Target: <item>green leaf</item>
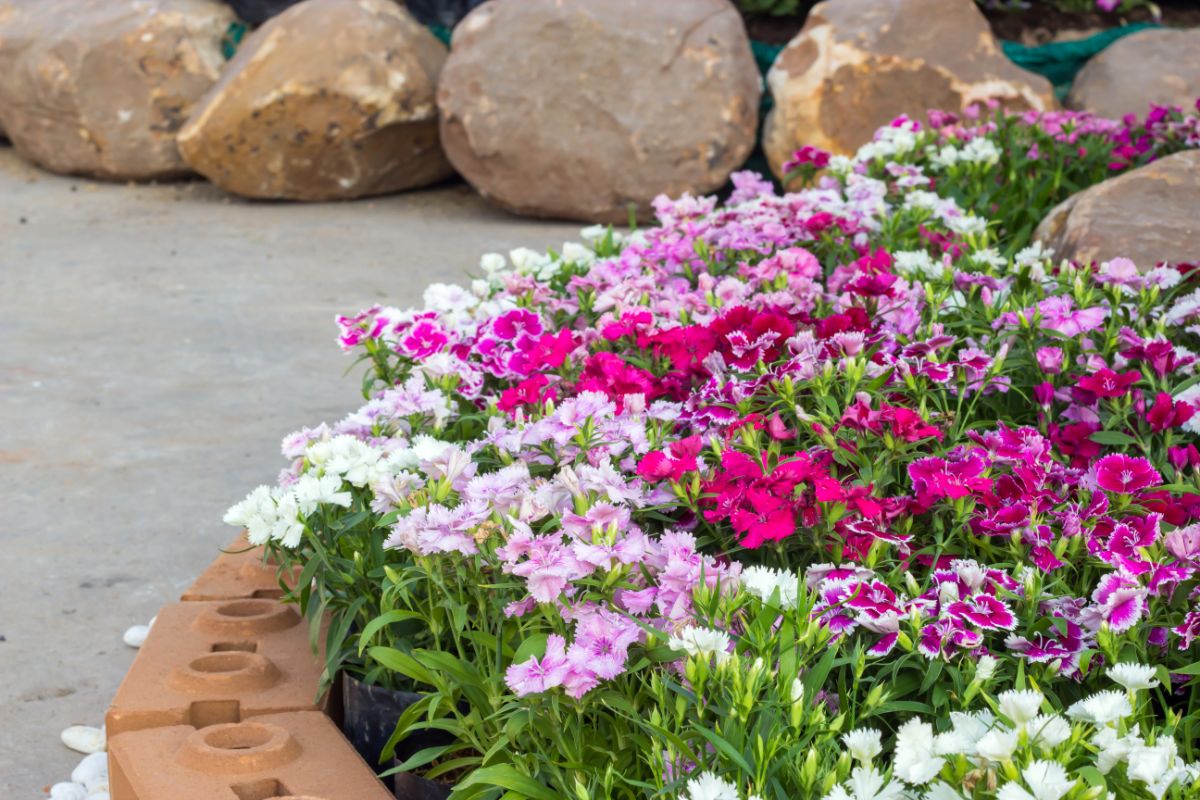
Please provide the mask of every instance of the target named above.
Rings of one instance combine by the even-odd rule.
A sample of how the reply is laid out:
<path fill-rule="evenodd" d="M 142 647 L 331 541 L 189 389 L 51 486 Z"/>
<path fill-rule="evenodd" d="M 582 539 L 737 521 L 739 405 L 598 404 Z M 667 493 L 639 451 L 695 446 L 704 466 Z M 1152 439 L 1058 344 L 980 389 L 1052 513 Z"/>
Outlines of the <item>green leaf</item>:
<path fill-rule="evenodd" d="M 699 726 L 695 730 L 711 743 L 714 747 L 740 768 L 747 775 L 754 774 L 754 770 L 740 752 L 735 749 L 730 743 L 711 730 L 704 726 Z"/>
<path fill-rule="evenodd" d="M 830 646 L 821 659 L 805 676 L 803 682 L 806 698 L 814 698 L 819 690 L 824 686 L 825 682 L 837 659 L 837 647 Z M 747 772 L 752 774 L 752 770 L 747 769 Z"/>
<path fill-rule="evenodd" d="M 430 685 L 435 685 L 434 676 L 413 657 L 395 648 L 376 646 L 369 649 L 369 657 L 391 670 L 399 673 L 419 683 Z"/>
<path fill-rule="evenodd" d="M 561 800 L 557 794 L 527 775 L 506 764 L 499 764 L 478 769 L 471 773 L 460 783 L 460 787 L 465 788 L 473 786 L 494 786 L 518 792 L 533 800 Z"/>
<path fill-rule="evenodd" d="M 1127 434 L 1117 431 L 1102 431 L 1094 432 L 1089 438 L 1094 442 L 1100 444 L 1109 445 L 1124 446 L 1137 444 L 1137 440 Z"/>
<path fill-rule="evenodd" d="M 360 657 L 370 642 L 375 633 L 386 626 L 394 623 L 421 618 L 418 613 L 401 609 L 396 609 L 385 613 L 371 621 L 363 630 L 360 636 L 358 652 Z"/>
<path fill-rule="evenodd" d="M 1106 782 L 1104 777 L 1096 767 L 1088 765 L 1077 768 L 1076 770 L 1087 782 L 1091 787 L 1106 787 Z"/>
<path fill-rule="evenodd" d="M 538 634 L 525 639 L 517 649 L 511 662 L 515 664 L 525 662 L 531 657 L 542 657 L 545 652 L 548 634 Z"/>
<path fill-rule="evenodd" d="M 1179 668 L 1172 668 L 1169 670 L 1173 673 L 1192 676 L 1200 675 L 1200 662 L 1196 662 L 1187 666 Z"/>

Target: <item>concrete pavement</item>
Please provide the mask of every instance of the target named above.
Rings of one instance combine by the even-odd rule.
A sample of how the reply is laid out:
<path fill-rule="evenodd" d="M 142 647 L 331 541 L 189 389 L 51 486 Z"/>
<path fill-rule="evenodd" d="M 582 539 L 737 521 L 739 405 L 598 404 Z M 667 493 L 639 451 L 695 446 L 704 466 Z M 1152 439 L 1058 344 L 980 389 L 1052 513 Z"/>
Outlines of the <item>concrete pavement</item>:
<path fill-rule="evenodd" d="M 523 246 L 541 248 L 577 238 L 578 225 L 524 221 L 491 209 L 463 184 L 344 205 L 251 204 L 229 199 L 205 183 L 128 187 L 50 176 L 23 164 L 8 147 L 0 147 L 0 637 L 0 798 L 43 798 L 42 788 L 66 778 L 80 757 L 58 743 L 59 731 L 72 723 L 97 724 L 135 652 L 120 643 L 125 627 L 147 621 L 162 603 L 173 601 L 235 532 L 219 521 L 225 509 L 257 484 L 272 481 L 282 465 L 278 440 L 299 426 L 339 418 L 357 402 L 358 375 L 343 376 L 351 361 L 335 346 L 332 316 L 376 303 L 416 304 L 426 283 L 461 280 L 484 252 Z"/>

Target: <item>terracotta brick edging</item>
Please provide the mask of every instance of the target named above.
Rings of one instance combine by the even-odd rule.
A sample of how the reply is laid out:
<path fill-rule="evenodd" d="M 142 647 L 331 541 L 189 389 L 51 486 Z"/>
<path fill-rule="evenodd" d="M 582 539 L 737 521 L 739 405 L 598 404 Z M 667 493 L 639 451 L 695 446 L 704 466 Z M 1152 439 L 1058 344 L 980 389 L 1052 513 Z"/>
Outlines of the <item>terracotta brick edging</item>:
<path fill-rule="evenodd" d="M 329 715 L 337 716 L 337 687 L 317 698 L 324 658 L 311 650 L 308 627 L 293 606 L 280 603 L 282 592 L 274 568 L 264 562 L 263 548 L 251 548 L 242 536 L 222 552 L 183 595 L 182 602 L 165 605 L 117 691 L 106 717 L 111 800 L 385 800 L 394 796 L 348 742 Z"/>

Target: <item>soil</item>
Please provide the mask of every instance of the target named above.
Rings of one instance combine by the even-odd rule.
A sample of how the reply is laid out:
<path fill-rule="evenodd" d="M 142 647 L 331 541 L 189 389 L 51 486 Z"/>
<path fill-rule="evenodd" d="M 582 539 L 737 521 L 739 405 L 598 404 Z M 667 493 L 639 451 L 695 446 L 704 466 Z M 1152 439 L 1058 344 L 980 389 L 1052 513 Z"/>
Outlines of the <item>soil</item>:
<path fill-rule="evenodd" d="M 1086 37 L 1106 29 L 1139 22 L 1157 22 L 1169 27 L 1200 27 L 1200 2 L 1160 2 L 1161 17 L 1156 18 L 1150 9 L 1142 8 L 1120 14 L 1094 12 L 1072 13 L 1061 11 L 1046 4 L 1023 10 L 984 10 L 998 39 L 1016 41 L 1029 47 L 1056 41 L 1067 41 Z"/>
<path fill-rule="evenodd" d="M 1016 41 L 1029 46 L 1083 38 L 1109 28 L 1140 22 L 1158 22 L 1169 27 L 1200 27 L 1200 0 L 1158 0 L 1161 18 L 1156 18 L 1150 9 L 1144 8 L 1121 14 L 1094 12 L 1072 13 L 1059 10 L 1043 0 L 1033 0 L 1031 8 L 1020 10 L 983 9 L 998 39 Z M 816 2 L 801 3 L 801 13 L 785 16 L 747 15 L 746 24 L 751 39 L 769 44 L 783 45 L 790 41 L 802 28 L 808 12 Z"/>

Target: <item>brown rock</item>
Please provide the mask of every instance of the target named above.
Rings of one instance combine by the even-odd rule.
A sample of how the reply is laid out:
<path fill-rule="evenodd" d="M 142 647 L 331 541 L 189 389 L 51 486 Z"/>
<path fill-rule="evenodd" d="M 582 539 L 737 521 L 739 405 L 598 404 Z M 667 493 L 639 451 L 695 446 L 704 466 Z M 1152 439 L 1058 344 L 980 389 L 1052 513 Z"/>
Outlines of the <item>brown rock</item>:
<path fill-rule="evenodd" d="M 772 170 L 782 177 L 782 166 L 803 144 L 849 155 L 871 138 L 875 130 L 902 114 L 921 120 L 930 109 L 956 111 L 993 98 L 1012 110 L 1056 108 L 1051 83 L 1016 66 L 1004 56 L 987 22 L 973 0 L 829 0 L 814 6 L 801 33 L 786 46 L 767 76 L 775 105 L 765 122 L 764 145 Z"/>
<path fill-rule="evenodd" d="M 453 166 L 485 197 L 520 214 L 604 222 L 626 222 L 631 202 L 644 217 L 657 194 L 707 193 L 721 186 L 753 149 L 761 85 L 742 20 L 728 0 L 493 0 L 472 11 L 455 30 L 451 53 L 439 87 L 442 139 Z"/>
<path fill-rule="evenodd" d="M 175 135 L 196 102 L 217 78 L 224 63 L 219 46 L 233 15 L 219 0 L 44 0 L 35 4 L 18 4 L 14 21 L 0 29 L 0 114 L 9 137 L 21 155 L 51 171 L 120 180 L 136 180 L 176 177 L 189 172 L 176 150 Z"/>
<path fill-rule="evenodd" d="M 439 146 L 435 98 L 436 82 L 446 55 L 445 47 L 406 11 L 391 0 L 307 0 L 278 15 L 244 41 L 220 82 L 213 88 L 180 134 L 180 148 L 190 165 L 225 190 L 245 197 L 304 200 L 346 199 L 392 192 L 432 184 L 453 174 Z"/>
<path fill-rule="evenodd" d="M 373 770 L 354 750 L 329 719 L 317 712 L 294 712 L 262 716 L 246 722 L 207 726 L 176 726 L 118 734 L 109 738 L 109 782 L 112 800 L 391 800 L 393 795 L 376 777 Z"/>
<path fill-rule="evenodd" d="M 1127 114 L 1145 115 L 1152 103 L 1193 109 L 1200 92 L 1200 29 L 1181 30 L 1149 29 L 1121 38 L 1088 62 L 1076 77 L 1066 104 L 1070 108 L 1090 111 L 1103 117 L 1120 118 Z"/>
<path fill-rule="evenodd" d="M 1069 198 L 1051 211 L 1035 231 L 1035 237 L 1054 249 L 1057 256 L 1083 262 L 1102 262 L 1117 257 L 1128 257 L 1144 270 L 1152 269 L 1159 262 L 1200 262 L 1200 151 L 1193 150 L 1176 154 L 1093 186 Z"/>
<path fill-rule="evenodd" d="M 38 20 L 44 25 L 49 23 L 48 15 L 34 16 L 26 13 L 37 0 L 0 0 L 0 78 L 13 72 L 17 58 L 34 39 L 38 32 L 33 23 Z M 5 114 L 5 103 L 0 92 L 0 142 L 6 142 L 7 138 L 4 132 L 3 121 Z"/>

